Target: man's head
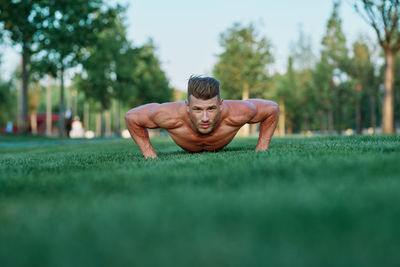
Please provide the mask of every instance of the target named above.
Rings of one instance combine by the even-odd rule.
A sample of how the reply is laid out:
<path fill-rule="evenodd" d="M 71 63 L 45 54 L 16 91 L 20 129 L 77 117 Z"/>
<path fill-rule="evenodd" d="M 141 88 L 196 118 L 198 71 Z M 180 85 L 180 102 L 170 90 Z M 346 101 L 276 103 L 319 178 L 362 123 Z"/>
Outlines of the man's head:
<path fill-rule="evenodd" d="M 215 78 L 207 77 L 191 76 L 188 83 L 188 90 L 187 94 L 188 98 L 186 102 L 187 110 L 192 124 L 198 133 L 203 134 L 210 134 L 215 128 L 219 120 L 222 109 L 222 101 L 220 94 L 219 82 Z"/>

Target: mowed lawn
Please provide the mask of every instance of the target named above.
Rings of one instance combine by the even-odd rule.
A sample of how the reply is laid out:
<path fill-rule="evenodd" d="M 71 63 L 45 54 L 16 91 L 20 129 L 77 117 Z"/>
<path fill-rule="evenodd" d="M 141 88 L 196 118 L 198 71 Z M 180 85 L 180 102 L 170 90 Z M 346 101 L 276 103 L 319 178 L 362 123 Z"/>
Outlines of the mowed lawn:
<path fill-rule="evenodd" d="M 253 152 L 257 138 L 237 138 L 223 151 L 216 153 L 187 154 L 168 139 L 154 139 L 153 144 L 160 157 L 154 160 L 145 160 L 132 140 L 86 141 L 56 141 L 41 139 L 25 142 L 23 138 L 0 138 L 0 266 L 205 266 L 400 266 L 400 136 L 352 136 L 344 137 L 274 138 L 268 151 Z"/>

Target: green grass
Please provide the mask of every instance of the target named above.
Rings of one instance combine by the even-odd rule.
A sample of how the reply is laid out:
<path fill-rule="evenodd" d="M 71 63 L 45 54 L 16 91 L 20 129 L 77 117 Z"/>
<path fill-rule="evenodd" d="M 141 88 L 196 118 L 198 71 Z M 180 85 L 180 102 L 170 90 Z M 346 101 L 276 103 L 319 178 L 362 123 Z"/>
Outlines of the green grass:
<path fill-rule="evenodd" d="M 160 157 L 155 160 L 144 160 L 132 140 L 112 140 L 104 142 L 54 144 L 45 146 L 0 146 L 0 266 L 268 266 L 398 266 L 400 259 L 400 136 L 355 136 L 349 137 L 293 138 L 273 138 L 269 151 L 253 152 L 256 138 L 238 138 L 222 152 L 214 153 L 186 154 L 168 139 L 154 139 L 153 144 Z"/>
<path fill-rule="evenodd" d="M 64 140 L 69 140 L 65 137 L 66 138 L 53 137 L 49 137 L 41 135 L 2 135 L 4 136 L 0 136 L 0 144 L 8 142 L 41 142 L 45 141 Z"/>

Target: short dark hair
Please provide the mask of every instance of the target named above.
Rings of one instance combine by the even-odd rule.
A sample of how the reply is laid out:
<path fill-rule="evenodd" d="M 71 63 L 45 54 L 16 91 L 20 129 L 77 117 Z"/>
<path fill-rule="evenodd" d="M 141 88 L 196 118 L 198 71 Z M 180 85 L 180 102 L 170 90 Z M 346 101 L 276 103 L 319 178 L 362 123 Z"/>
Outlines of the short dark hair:
<path fill-rule="evenodd" d="M 215 79 L 211 77 L 204 77 L 192 75 L 189 79 L 188 84 L 187 98 L 190 100 L 190 95 L 192 95 L 197 98 L 205 100 L 210 99 L 216 96 L 218 96 L 218 100 L 220 100 L 221 99 L 219 82 Z"/>

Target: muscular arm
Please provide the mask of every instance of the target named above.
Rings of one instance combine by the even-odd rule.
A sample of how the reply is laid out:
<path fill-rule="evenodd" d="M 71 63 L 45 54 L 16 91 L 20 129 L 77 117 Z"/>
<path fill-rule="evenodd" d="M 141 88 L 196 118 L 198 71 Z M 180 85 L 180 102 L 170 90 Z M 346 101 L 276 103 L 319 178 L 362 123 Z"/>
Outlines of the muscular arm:
<path fill-rule="evenodd" d="M 155 111 L 161 104 L 148 104 L 130 110 L 126 113 L 125 118 L 126 124 L 129 131 L 133 139 L 138 146 L 142 153 L 145 158 L 157 158 L 157 155 L 150 141 L 147 129 L 148 128 L 152 129 L 160 127 L 154 122 L 153 115 Z"/>
<path fill-rule="evenodd" d="M 255 149 L 257 151 L 262 151 L 268 149 L 271 139 L 277 125 L 279 116 L 279 106 L 274 102 L 266 100 L 258 99 L 250 99 L 246 100 L 251 103 L 256 107 L 256 111 L 254 117 L 247 123 L 256 123 L 260 122 L 260 131 L 258 140 L 257 145 Z"/>

